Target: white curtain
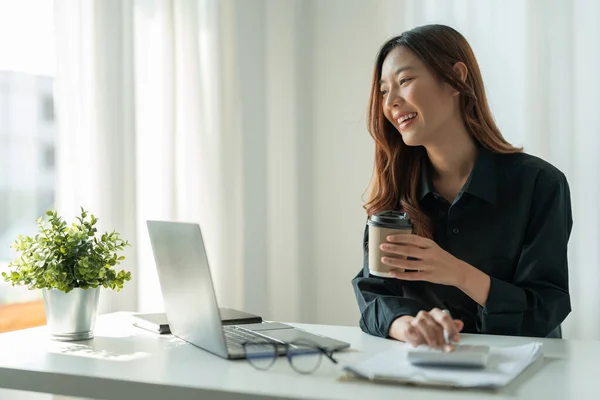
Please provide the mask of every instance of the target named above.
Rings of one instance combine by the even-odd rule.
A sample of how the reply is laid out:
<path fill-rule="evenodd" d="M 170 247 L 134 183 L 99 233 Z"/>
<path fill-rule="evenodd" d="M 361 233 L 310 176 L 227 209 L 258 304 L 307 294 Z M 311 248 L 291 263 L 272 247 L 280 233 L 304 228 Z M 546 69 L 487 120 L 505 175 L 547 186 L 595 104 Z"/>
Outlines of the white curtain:
<path fill-rule="evenodd" d="M 301 2 L 268 0 L 55 0 L 58 37 L 57 105 L 60 136 L 58 142 L 58 210 L 72 216 L 81 204 L 99 216 L 100 229 L 117 230 L 134 245 L 122 267 L 130 269 L 134 278 L 119 295 L 103 293 L 102 311 L 122 310 L 161 311 L 163 304 L 145 224 L 148 218 L 199 222 L 202 228 L 220 305 L 257 313 L 268 319 L 311 320 L 314 295 L 300 303 L 301 293 L 312 286 L 310 268 L 299 268 L 300 262 L 308 259 L 310 237 L 300 220 L 308 220 L 309 202 L 299 203 L 298 199 L 309 198 L 311 192 L 298 190 L 300 183 L 308 185 L 310 169 L 299 169 L 300 155 L 306 154 L 308 142 L 299 135 L 307 123 L 295 108 L 299 102 L 310 102 L 298 83 L 279 85 L 289 77 L 305 75 L 295 50 L 299 45 L 309 52 L 300 18 L 307 18 L 307 8 Z"/>
<path fill-rule="evenodd" d="M 493 113 L 504 135 L 513 143 L 524 146 L 525 151 L 545 159 L 555 165 L 565 173 L 570 183 L 574 218 L 574 226 L 570 244 L 570 284 L 573 311 L 563 325 L 565 337 L 600 339 L 600 320 L 595 317 L 600 306 L 600 246 L 600 210 L 593 204 L 600 194 L 600 114 L 597 110 L 600 103 L 600 50 L 596 40 L 600 35 L 600 2 L 593 0 L 564 1 L 560 0 L 492 0 L 488 1 L 470 0 L 445 1 L 441 0 L 387 0 L 385 4 L 386 26 L 390 36 L 419 25 L 431 23 L 441 23 L 453 26 L 465 35 L 474 49 L 482 70 Z"/>
<path fill-rule="evenodd" d="M 100 311 L 125 310 L 161 311 L 163 304 L 145 224 L 147 218 L 199 222 L 202 227 L 220 298 L 227 304 L 240 306 L 236 277 L 228 280 L 227 275 L 239 275 L 234 266 L 241 266 L 235 251 L 240 235 L 240 228 L 234 224 L 239 196 L 235 182 L 228 174 L 238 166 L 234 152 L 224 151 L 232 138 L 221 131 L 236 132 L 230 122 L 221 121 L 223 94 L 232 89 L 220 84 L 220 77 L 230 60 L 218 42 L 228 39 L 228 34 L 220 34 L 219 14 L 219 1 L 209 0 L 55 0 L 58 59 L 56 93 L 59 128 L 57 166 L 58 172 L 57 209 L 71 219 L 81 205 L 98 216 L 100 230 L 117 230 L 133 244 L 122 267 L 131 270 L 134 278 L 120 294 L 104 291 Z M 229 261 L 223 268 L 225 255 Z"/>
<path fill-rule="evenodd" d="M 222 131 L 221 110 L 222 93 L 219 44 L 220 37 L 218 19 L 217 1 L 159 1 L 135 0 L 134 5 L 134 32 L 136 132 L 137 210 L 136 216 L 138 237 L 138 266 L 140 310 L 145 311 L 162 309 L 162 299 L 145 225 L 147 218 L 199 222 L 213 269 L 213 274 L 223 302 L 236 302 L 237 289 L 224 290 L 224 277 L 236 270 L 223 270 L 223 258 L 228 251 L 222 226 L 234 228 L 226 232 L 234 243 L 237 230 L 228 219 L 236 213 L 226 214 L 225 209 L 234 209 L 237 188 L 225 177 L 237 164 L 226 158 L 227 134 Z"/>
<path fill-rule="evenodd" d="M 135 134 L 133 98 L 133 56 L 131 52 L 131 2 L 59 0 L 55 2 L 55 14 L 57 41 L 57 68 L 55 92 L 59 130 L 57 140 L 57 211 L 71 221 L 81 206 L 98 216 L 98 230 L 116 230 L 133 243 L 137 243 L 136 236 L 135 205 L 135 160 L 132 156 L 135 145 Z M 136 302 L 136 286 L 129 283 L 119 299 L 125 308 L 134 307 Z M 124 266 L 136 273 L 137 252 L 129 250 L 125 253 L 128 259 Z M 114 298 L 103 294 L 102 309 L 110 309 Z"/>

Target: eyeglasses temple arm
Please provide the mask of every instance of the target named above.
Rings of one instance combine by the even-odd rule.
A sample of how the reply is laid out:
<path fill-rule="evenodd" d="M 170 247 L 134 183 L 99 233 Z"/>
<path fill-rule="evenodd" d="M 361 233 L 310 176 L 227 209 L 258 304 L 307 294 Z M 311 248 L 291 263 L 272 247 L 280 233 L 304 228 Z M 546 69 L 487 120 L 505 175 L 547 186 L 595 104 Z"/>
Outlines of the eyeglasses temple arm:
<path fill-rule="evenodd" d="M 329 351 L 324 348 L 320 347 L 317 347 L 322 353 L 334 363 L 336 364 L 339 362 L 333 357 L 333 353 Z"/>

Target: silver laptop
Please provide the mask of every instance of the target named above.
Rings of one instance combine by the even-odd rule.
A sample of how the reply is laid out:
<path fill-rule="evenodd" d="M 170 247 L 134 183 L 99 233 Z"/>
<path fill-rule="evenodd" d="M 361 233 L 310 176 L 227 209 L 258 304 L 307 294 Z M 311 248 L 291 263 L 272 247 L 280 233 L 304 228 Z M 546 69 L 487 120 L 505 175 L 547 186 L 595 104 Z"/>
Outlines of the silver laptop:
<path fill-rule="evenodd" d="M 199 224 L 161 221 L 147 221 L 147 224 L 170 330 L 174 335 L 191 344 L 224 358 L 234 359 L 246 357 L 242 343 L 267 341 L 281 343 L 289 343 L 297 341 L 309 341 L 330 351 L 340 350 L 350 347 L 349 343 L 314 334 L 280 323 L 275 322 L 241 325 L 222 325 L 208 261 Z M 286 352 L 283 345 L 279 354 Z"/>

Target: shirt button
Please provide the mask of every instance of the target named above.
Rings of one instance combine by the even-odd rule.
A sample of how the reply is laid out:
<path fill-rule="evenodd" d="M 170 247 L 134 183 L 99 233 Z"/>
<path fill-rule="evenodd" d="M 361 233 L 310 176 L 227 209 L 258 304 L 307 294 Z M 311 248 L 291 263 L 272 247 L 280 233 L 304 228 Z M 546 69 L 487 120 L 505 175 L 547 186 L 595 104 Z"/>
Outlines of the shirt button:
<path fill-rule="evenodd" d="M 457 228 L 455 228 L 452 230 L 453 234 L 457 234 L 461 231 Z"/>

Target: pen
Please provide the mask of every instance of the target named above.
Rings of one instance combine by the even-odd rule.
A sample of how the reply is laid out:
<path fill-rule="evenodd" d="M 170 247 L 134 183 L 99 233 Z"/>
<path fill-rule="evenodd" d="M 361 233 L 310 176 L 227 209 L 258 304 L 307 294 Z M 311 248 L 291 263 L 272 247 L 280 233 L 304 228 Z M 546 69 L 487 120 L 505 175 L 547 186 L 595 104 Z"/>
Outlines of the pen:
<path fill-rule="evenodd" d="M 450 337 L 449 336 L 448 330 L 444 327 L 443 331 L 444 339 L 446 345 L 453 346 L 454 344 Z M 451 317 L 452 317 L 450 311 L 446 309 L 442 310 L 442 312 L 446 314 Z"/>

